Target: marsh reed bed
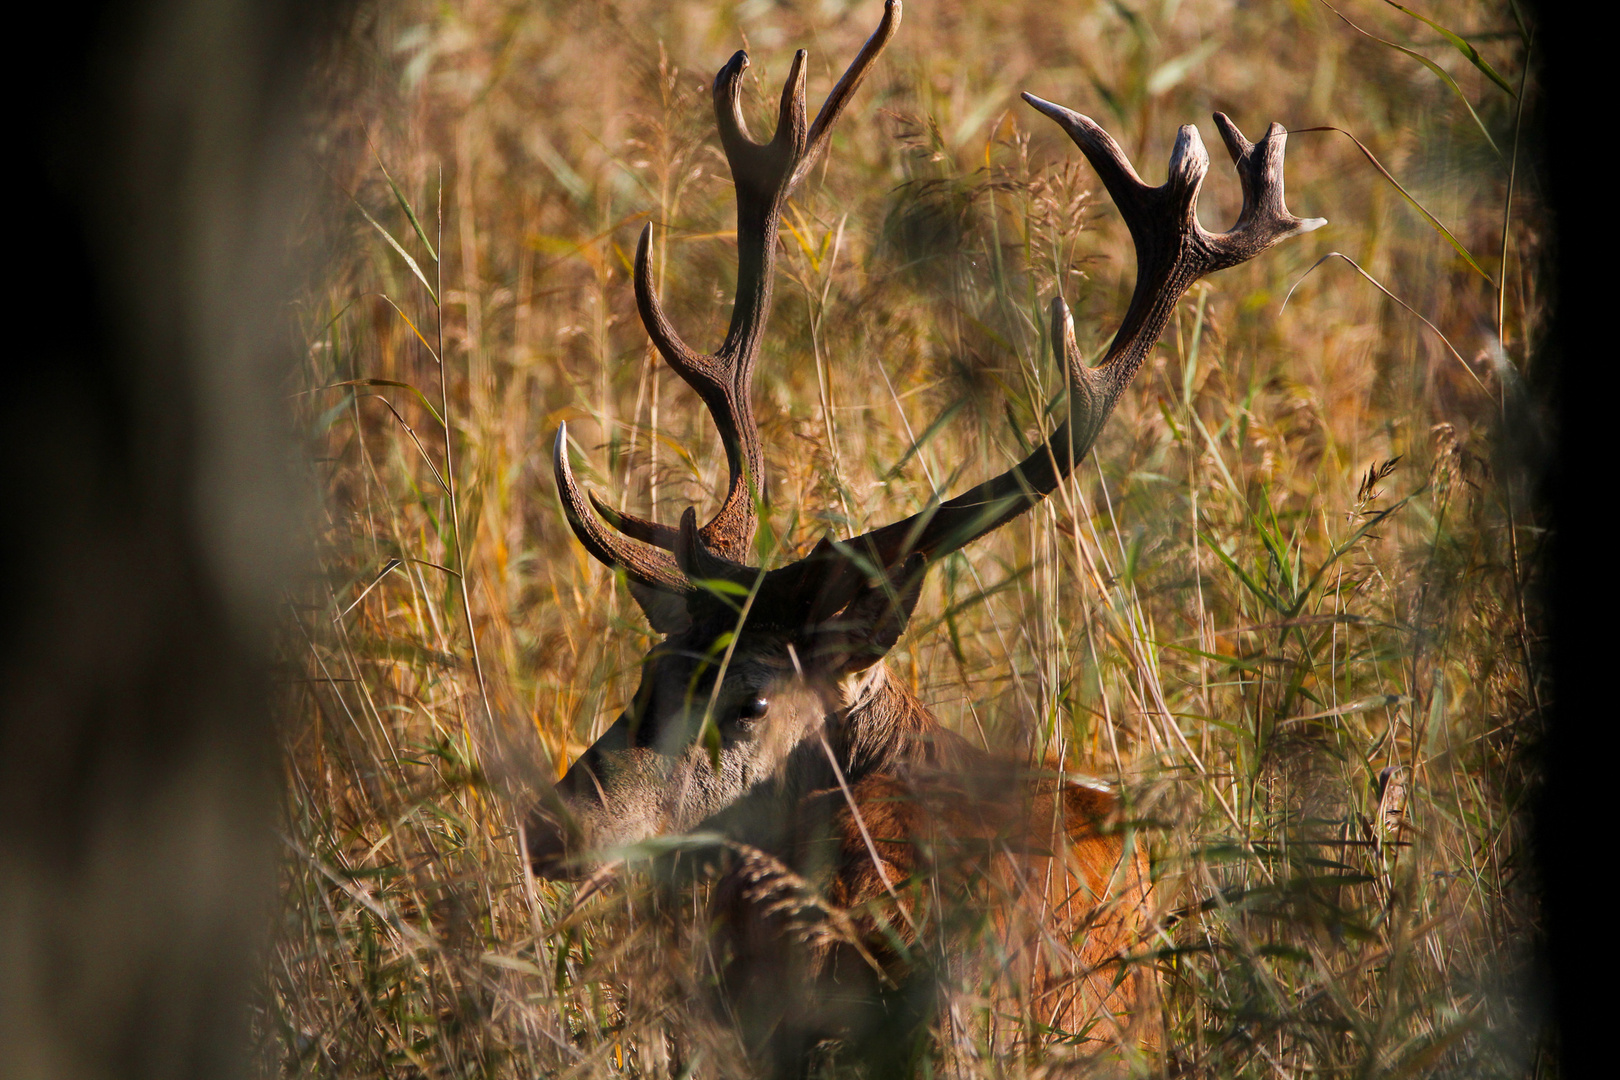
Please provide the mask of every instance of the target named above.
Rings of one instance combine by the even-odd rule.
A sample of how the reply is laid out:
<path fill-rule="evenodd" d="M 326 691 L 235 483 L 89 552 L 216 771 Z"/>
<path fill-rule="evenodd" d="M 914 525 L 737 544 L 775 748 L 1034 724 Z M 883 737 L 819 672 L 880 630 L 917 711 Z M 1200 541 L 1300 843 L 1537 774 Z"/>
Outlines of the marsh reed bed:
<path fill-rule="evenodd" d="M 1129 237 L 1075 149 L 1016 99 L 1026 89 L 1095 117 L 1156 182 L 1178 126 L 1225 110 L 1252 134 L 1274 119 L 1289 127 L 1289 205 L 1330 225 L 1196 287 L 1087 460 L 1059 495 L 935 572 L 891 665 L 960 734 L 1121 782 L 1152 860 L 1161 926 L 1139 959 L 1162 972 L 1165 1052 L 1109 1069 L 1205 1077 L 1521 1075 L 1545 1069 L 1527 961 L 1536 927 L 1525 810 L 1549 684 L 1542 669 L 1537 567 L 1545 537 L 1533 498 L 1542 423 L 1533 390 L 1544 305 L 1532 39 L 1510 5 L 1344 3 L 916 3 L 785 220 L 781 277 L 756 387 L 770 485 L 765 560 L 895 518 L 1008 465 L 1047 429 L 1063 384 L 1043 341 L 1045 300 L 1063 294 L 1089 356 L 1107 345 L 1134 280 Z M 629 264 L 639 227 L 656 221 L 661 297 L 689 341 L 708 345 L 723 335 L 735 269 L 731 188 L 714 136 L 709 80 L 736 47 L 750 49 L 754 130 L 768 131 L 792 49 L 807 46 L 815 101 L 875 24 L 878 3 L 402 3 L 371 4 L 332 57 L 311 141 L 328 193 L 302 239 L 321 259 L 297 318 L 306 363 L 289 390 L 307 441 L 318 571 L 287 606 L 283 901 L 256 1014 L 266 1075 L 431 1076 L 738 1075 L 747 1065 L 708 1009 L 701 894 L 676 896 L 633 871 L 597 891 L 534 881 L 518 856 L 519 808 L 601 732 L 631 692 L 651 634 L 623 587 L 573 542 L 550 479 L 550 440 L 562 420 L 626 509 L 666 520 L 712 504 L 725 461 L 697 399 L 657 361 L 635 315 Z M 974 1053 L 916 1067 L 997 1076 L 1094 1067 L 1063 1042 L 1009 1056 L 1005 1025 L 985 1024 Z M 1206 227 L 1225 227 L 1240 204 L 1231 168 L 1217 159 L 1200 205 Z"/>

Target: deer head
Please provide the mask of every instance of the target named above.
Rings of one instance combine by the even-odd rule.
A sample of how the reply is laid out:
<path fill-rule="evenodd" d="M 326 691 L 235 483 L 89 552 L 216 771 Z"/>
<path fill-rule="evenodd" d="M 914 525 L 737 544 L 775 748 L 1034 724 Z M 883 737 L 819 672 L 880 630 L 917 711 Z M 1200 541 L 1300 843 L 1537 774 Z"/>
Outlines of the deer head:
<path fill-rule="evenodd" d="M 1050 309 L 1052 349 L 1067 378 L 1067 417 L 1044 443 L 1006 472 L 907 518 L 843 541 L 824 538 L 804 559 L 770 570 L 750 565 L 764 457 L 750 399 L 750 382 L 771 302 L 779 223 L 784 202 L 824 149 L 830 129 L 899 25 L 901 0 L 887 0 L 883 19 L 811 123 L 806 117 L 803 50 L 796 54 L 781 99 L 777 131 L 768 144 L 750 138 L 738 101 L 747 55 L 738 51 L 717 75 L 713 94 L 721 142 L 736 185 L 739 272 L 731 326 L 715 354 L 700 354 L 682 341 L 658 304 L 649 264 L 650 224 L 639 237 L 634 282 L 641 319 L 661 357 L 702 397 L 720 433 L 730 480 L 721 508 L 702 526 L 689 507 L 676 527 L 621 512 L 581 489 L 569 465 L 566 427 L 558 431 L 552 460 L 563 509 L 579 541 L 598 561 L 623 572 L 633 595 L 663 641 L 647 655 L 633 703 L 567 773 L 528 823 L 528 851 L 538 873 L 561 878 L 587 870 L 590 852 L 719 821 L 729 831 L 757 828 L 772 815 L 761 803 L 789 803 L 833 774 L 855 774 L 887 745 L 916 734 L 904 716 L 875 704 L 876 665 L 904 631 L 929 565 L 1021 515 L 1057 488 L 1087 452 L 1187 288 L 1205 274 L 1244 262 L 1278 242 L 1326 223 L 1290 215 L 1283 198 L 1284 128 L 1274 123 L 1258 143 L 1250 143 L 1224 114 L 1213 116 L 1242 184 L 1243 206 L 1232 230 L 1210 234 L 1196 220 L 1196 201 L 1209 161 L 1195 126 L 1181 127 L 1164 184 L 1150 188 L 1137 174 L 1114 139 L 1087 117 L 1026 93 L 1023 100 L 1061 126 L 1094 167 L 1127 223 L 1137 254 L 1137 282 L 1122 324 L 1098 366 L 1083 364 L 1064 300 L 1054 297 Z"/>

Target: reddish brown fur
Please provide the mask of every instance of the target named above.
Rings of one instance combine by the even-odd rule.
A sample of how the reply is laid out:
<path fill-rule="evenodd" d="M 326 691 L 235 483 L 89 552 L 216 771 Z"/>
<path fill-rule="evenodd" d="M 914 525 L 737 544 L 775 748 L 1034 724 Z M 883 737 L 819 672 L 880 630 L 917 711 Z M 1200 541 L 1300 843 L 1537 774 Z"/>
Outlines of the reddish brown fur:
<path fill-rule="evenodd" d="M 1157 979 L 1140 957 L 1151 927 L 1150 883 L 1144 850 L 1124 828 L 1117 795 L 993 757 L 942 728 L 920 703 L 886 678 L 877 699 L 865 705 L 894 734 L 857 776 L 801 799 L 782 850 L 744 860 L 720 883 L 715 908 L 729 960 L 726 987 L 756 1039 L 774 1041 L 777 1055 L 799 1053 L 822 1037 L 856 1042 L 877 1017 L 897 1011 L 887 999 L 930 997 L 934 988 L 914 985 L 919 979 L 937 981 L 951 972 L 926 969 L 937 960 L 959 975 L 992 974 L 991 1023 L 1011 1013 L 1033 1020 L 999 1036 L 1002 1047 L 1045 1041 L 1045 1032 L 1074 1035 L 1084 1046 L 1154 1048 L 1158 1043 Z M 862 715 L 852 711 L 849 726 L 860 728 Z"/>

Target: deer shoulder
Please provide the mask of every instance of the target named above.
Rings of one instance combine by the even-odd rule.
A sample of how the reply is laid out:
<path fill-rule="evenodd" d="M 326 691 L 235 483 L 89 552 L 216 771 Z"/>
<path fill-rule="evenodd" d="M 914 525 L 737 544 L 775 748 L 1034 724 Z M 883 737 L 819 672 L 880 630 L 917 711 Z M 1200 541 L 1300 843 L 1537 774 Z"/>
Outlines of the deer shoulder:
<path fill-rule="evenodd" d="M 780 1029 L 789 1022 L 818 1030 L 820 1038 L 853 1038 L 850 1018 L 805 1002 L 846 999 L 855 985 L 872 1001 L 906 987 L 914 995 L 948 994 L 960 973 L 990 975 L 989 993 L 1007 1000 L 995 1011 L 1029 1010 L 1045 1031 L 1067 1033 L 1092 1046 L 1156 1046 L 1155 981 L 1141 952 L 1153 920 L 1146 852 L 1131 833 L 1118 794 L 1109 787 L 987 753 L 940 726 L 918 703 L 890 686 L 881 729 L 898 736 L 879 754 L 846 753 L 857 772 L 839 784 L 807 794 L 795 808 L 781 861 L 745 857 L 719 882 L 715 907 L 731 993 L 781 1013 L 753 1023 Z"/>

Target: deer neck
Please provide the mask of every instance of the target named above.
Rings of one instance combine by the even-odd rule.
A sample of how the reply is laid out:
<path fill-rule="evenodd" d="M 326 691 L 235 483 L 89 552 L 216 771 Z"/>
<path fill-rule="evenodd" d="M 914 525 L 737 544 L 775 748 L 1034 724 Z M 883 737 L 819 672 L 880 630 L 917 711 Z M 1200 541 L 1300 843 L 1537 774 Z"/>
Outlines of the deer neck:
<path fill-rule="evenodd" d="M 842 683 L 843 705 L 828 721 L 839 765 L 850 782 L 871 774 L 937 760 L 944 743 L 953 739 L 923 703 L 881 662 Z"/>

